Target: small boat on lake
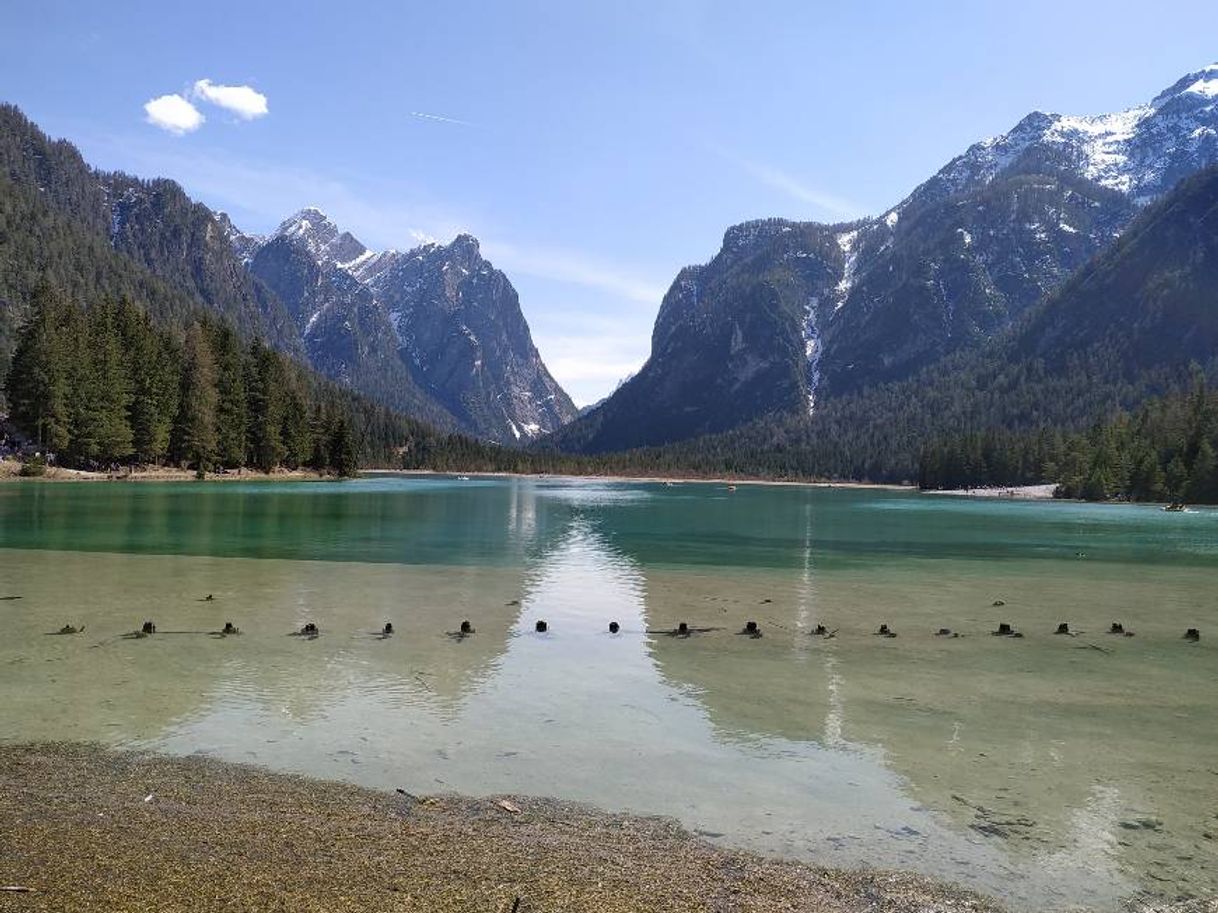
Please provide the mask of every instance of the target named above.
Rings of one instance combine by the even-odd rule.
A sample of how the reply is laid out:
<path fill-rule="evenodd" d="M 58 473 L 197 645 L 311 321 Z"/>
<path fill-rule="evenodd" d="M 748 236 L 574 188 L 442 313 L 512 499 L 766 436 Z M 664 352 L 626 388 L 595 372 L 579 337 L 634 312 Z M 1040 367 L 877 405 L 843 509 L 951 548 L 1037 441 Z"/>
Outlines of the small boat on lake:
<path fill-rule="evenodd" d="M 1187 508 L 1185 504 L 1181 502 L 1173 502 L 1161 508 L 1164 512 L 1187 512 Z"/>

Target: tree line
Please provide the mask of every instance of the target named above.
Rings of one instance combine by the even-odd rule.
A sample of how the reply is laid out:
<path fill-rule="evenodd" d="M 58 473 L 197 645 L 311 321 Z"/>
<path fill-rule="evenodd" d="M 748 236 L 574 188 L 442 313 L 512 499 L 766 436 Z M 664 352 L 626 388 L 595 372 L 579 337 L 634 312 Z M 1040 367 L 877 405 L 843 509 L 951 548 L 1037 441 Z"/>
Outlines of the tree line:
<path fill-rule="evenodd" d="M 309 467 L 342 475 L 352 475 L 358 466 L 357 442 L 349 411 L 338 397 L 320 395 L 294 363 L 257 340 L 244 344 L 228 324 L 205 318 L 192 321 L 182 333 L 156 326 L 147 313 L 127 299 L 103 299 L 85 310 L 45 283 L 33 295 L 28 318 L 20 330 L 5 386 L 12 424 L 64 465 L 93 468 L 116 464 L 178 464 L 202 471 L 249 466 L 267 472 L 278 467 Z"/>
<path fill-rule="evenodd" d="M 1133 413 L 1124 413 L 1112 421 L 1095 423 L 1087 432 L 1074 434 L 1046 431 L 1021 434 L 999 431 L 972 433 L 935 441 L 922 450 L 918 483 L 924 488 L 951 488 L 1016 485 L 1043 482 L 1057 483 L 1060 496 L 1093 500 L 1169 501 L 1218 504 L 1218 393 L 1209 391 L 1204 376 L 1198 373 L 1191 391 L 1152 400 Z"/>

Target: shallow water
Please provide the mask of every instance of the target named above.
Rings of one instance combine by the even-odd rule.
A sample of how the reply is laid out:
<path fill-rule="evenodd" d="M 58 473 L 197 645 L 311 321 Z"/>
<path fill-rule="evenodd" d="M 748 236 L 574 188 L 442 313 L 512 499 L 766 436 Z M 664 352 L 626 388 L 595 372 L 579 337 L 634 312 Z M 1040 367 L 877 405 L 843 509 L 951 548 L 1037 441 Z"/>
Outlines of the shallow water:
<path fill-rule="evenodd" d="M 993 893 L 1022 909 L 1114 908 L 1122 897 L 1143 890 L 1171 896 L 1218 892 L 1218 512 L 941 498 L 903 492 L 702 485 L 377 477 L 348 484 L 0 484 L 0 594 L 23 597 L 0 602 L 0 739 L 82 739 L 218 757 L 415 792 L 532 793 L 589 801 L 606 808 L 671 815 L 717 842 L 833 865 L 911 868 Z M 686 638 L 651 633 L 680 623 L 720 629 Z M 309 619 L 323 629 L 317 641 L 287 636 Z M 122 638 L 150 618 L 160 632 L 149 639 Z M 478 633 L 461 641 L 445 635 L 467 617 Z M 988 635 L 1003 620 L 1026 634 L 1019 640 Z M 243 629 L 241 637 L 208 637 L 229 619 Z M 87 625 L 78 637 L 45 636 L 66 623 Z M 1127 639 L 1103 633 L 1113 620 L 1138 633 Z M 736 635 L 748 619 L 761 624 L 760 640 Z M 806 634 L 819 622 L 839 632 L 829 641 Z M 1201 643 L 1182 642 L 1185 627 L 1201 627 Z M 395 623 L 392 639 L 372 636 L 386 620 Z M 1082 634 L 1054 637 L 1059 620 Z M 871 634 L 884 621 L 899 637 Z M 963 636 L 933 637 L 945 625 Z"/>

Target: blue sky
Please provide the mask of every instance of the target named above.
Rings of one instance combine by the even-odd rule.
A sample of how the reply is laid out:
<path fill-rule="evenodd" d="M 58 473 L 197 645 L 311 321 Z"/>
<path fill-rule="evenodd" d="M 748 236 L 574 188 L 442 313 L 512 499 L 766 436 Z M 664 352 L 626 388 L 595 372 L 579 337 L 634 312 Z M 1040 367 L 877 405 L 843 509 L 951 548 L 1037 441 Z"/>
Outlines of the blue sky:
<path fill-rule="evenodd" d="M 546 364 L 579 403 L 595 401 L 645 360 L 659 300 L 681 266 L 713 257 L 727 225 L 767 215 L 835 221 L 881 212 L 972 141 L 1006 130 L 1031 109 L 1094 114 L 1140 104 L 1185 73 L 1218 60 L 1218 4 L 1207 2 L 838 3 L 671 0 L 424 3 L 143 3 L 42 1 L 7 5 L 0 97 L 19 105 L 52 135 L 70 138 L 97 166 L 177 179 L 195 197 L 230 214 L 247 231 L 264 232 L 304 205 L 319 205 L 369 246 L 402 248 L 465 230 L 481 238 L 484 253 L 511 276 Z M 179 136 L 147 122 L 145 103 L 172 93 L 188 98 L 206 121 Z M 229 108 L 200 97 L 197 81 L 250 87 L 267 100 L 262 116 L 254 96 L 219 97 Z"/>

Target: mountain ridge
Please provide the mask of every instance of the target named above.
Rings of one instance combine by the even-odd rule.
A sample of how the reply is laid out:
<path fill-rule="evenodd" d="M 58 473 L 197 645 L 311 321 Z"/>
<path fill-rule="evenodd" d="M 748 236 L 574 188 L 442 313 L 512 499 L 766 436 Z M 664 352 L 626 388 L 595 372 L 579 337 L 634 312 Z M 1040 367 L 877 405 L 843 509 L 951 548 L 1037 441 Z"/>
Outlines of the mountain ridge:
<path fill-rule="evenodd" d="M 477 239 L 464 232 L 447 244 L 428 242 L 406 251 L 373 251 L 338 226 L 318 207 L 307 207 L 284 219 L 273 233 L 262 238 L 240 232 L 228 222 L 230 244 L 246 258 L 247 268 L 277 292 L 295 316 L 307 349 L 328 374 L 346 381 L 375 365 L 372 376 L 393 376 L 399 388 L 450 413 L 460 426 L 494 442 L 522 443 L 553 431 L 575 416 L 577 409 L 543 364 L 509 278 L 482 257 Z M 313 267 L 291 261 L 305 256 Z M 360 336 L 354 344 L 343 336 Z"/>
<path fill-rule="evenodd" d="M 653 330 L 652 353 L 640 371 L 598 408 L 560 431 L 553 443 L 563 448 L 596 452 L 657 444 L 724 430 L 766 414 L 812 412 L 828 400 L 908 377 L 957 351 L 975 347 L 999 333 L 1052 292 L 1118 236 L 1140 210 L 1184 176 L 1218 160 L 1218 64 L 1185 75 L 1145 104 L 1109 115 L 1077 116 L 1031 112 L 1006 133 L 972 144 L 881 216 L 834 224 L 777 219 L 752 220 L 727 228 L 720 251 L 705 264 L 682 268 L 665 296 Z M 708 321 L 739 328 L 769 314 L 770 329 L 732 348 Z M 730 380 L 747 363 L 778 379 L 765 396 Z"/>
<path fill-rule="evenodd" d="M 245 338 L 261 337 L 279 351 L 314 366 L 331 379 L 446 430 L 462 430 L 493 441 L 524 442 L 555 429 L 575 415 L 576 408 L 542 363 L 510 280 L 481 258 L 476 240 L 463 234 L 448 245 L 426 245 L 405 253 L 370 251 L 349 232 L 342 231 L 316 206 L 298 211 L 265 237 L 242 232 L 228 216 L 190 198 L 176 182 L 161 178 L 148 180 L 92 168 L 68 140 L 52 140 L 14 105 L 0 105 L 0 179 L 35 191 L 51 208 L 152 276 L 226 320 Z M 449 258 L 474 274 L 485 269 L 486 282 L 424 282 L 413 301 L 383 273 L 413 257 L 421 257 L 441 271 Z M 23 279 L 9 284 L 22 293 L 0 303 L 0 370 L 5 366 L 33 284 Z M 399 311 L 437 325 L 429 329 L 391 321 L 381 299 L 392 295 Z M 460 328 L 478 326 L 474 340 Z M 445 369 L 420 372 L 423 363 Z"/>

